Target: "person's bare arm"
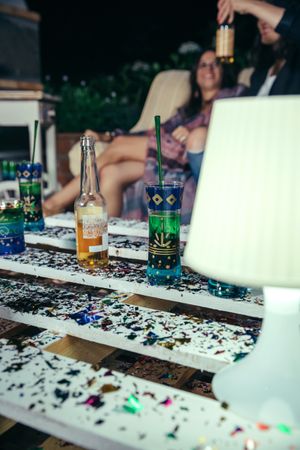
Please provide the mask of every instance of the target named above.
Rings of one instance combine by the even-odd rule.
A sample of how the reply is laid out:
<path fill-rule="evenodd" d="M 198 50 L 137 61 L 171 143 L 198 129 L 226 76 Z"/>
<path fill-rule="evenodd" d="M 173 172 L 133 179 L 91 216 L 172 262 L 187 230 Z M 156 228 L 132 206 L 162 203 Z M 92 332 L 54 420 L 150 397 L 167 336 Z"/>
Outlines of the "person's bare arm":
<path fill-rule="evenodd" d="M 217 19 L 219 23 L 223 23 L 226 19 L 231 23 L 234 17 L 234 12 L 237 12 L 241 14 L 250 14 L 268 23 L 272 28 L 276 28 L 283 16 L 285 9 L 280 7 L 275 6 L 260 0 L 218 0 L 218 14 Z"/>

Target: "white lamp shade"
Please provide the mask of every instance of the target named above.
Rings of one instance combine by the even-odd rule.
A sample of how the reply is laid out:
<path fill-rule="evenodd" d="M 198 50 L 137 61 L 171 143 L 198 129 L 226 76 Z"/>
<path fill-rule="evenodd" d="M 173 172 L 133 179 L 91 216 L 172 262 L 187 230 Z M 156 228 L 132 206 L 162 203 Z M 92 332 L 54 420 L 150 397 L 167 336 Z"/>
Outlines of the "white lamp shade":
<path fill-rule="evenodd" d="M 206 276 L 237 285 L 258 287 L 265 286 L 300 287 L 300 96 L 275 96 L 219 100 L 214 103 L 203 164 L 196 196 L 189 235 L 184 257 L 187 264 L 197 271 Z"/>

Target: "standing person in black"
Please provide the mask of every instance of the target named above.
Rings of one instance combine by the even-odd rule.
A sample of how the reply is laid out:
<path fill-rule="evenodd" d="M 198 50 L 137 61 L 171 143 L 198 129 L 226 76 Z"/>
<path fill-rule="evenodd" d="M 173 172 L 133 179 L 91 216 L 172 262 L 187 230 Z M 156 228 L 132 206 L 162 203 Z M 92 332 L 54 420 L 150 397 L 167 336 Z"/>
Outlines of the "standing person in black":
<path fill-rule="evenodd" d="M 218 20 L 221 24 L 228 16 L 229 22 L 233 20 L 233 12 L 236 11 L 243 14 L 252 14 L 258 18 L 258 26 L 261 37 L 261 44 L 255 59 L 255 70 L 251 78 L 251 83 L 250 88 L 242 95 L 287 95 L 300 94 L 300 4 L 294 0 L 273 0 L 269 2 L 257 0 L 219 0 L 218 5 L 219 10 Z M 276 34 L 279 38 L 274 42 Z M 267 88 L 269 82 L 269 91 Z M 261 89 L 263 85 L 265 89 Z"/>
<path fill-rule="evenodd" d="M 274 0 L 269 2 L 258 0 L 218 0 L 219 11 L 218 16 L 218 22 L 232 21 L 234 11 L 245 14 L 252 14 L 258 18 L 257 24 L 260 35 L 260 40 L 254 63 L 255 69 L 251 77 L 250 87 L 245 89 L 240 96 L 292 95 L 300 95 L 300 4 L 294 0 Z M 207 128 L 202 127 L 194 130 L 189 136 L 186 143 L 187 155 L 192 173 L 197 183 L 199 176 L 204 154 Z"/>
<path fill-rule="evenodd" d="M 242 14 L 250 14 L 266 22 L 280 34 L 284 37 L 290 39 L 294 42 L 300 44 L 300 6 L 297 0 L 292 1 L 286 0 L 274 0 L 272 4 L 259 0 L 218 0 L 218 22 L 222 23 L 228 18 L 229 23 L 233 22 L 234 12 Z"/>

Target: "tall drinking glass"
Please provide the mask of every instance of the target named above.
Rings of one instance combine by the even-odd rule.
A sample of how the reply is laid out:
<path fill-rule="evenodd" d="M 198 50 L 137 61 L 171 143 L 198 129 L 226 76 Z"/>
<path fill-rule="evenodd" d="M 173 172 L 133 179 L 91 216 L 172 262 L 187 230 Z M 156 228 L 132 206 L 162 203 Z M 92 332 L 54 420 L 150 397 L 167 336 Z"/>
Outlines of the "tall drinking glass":
<path fill-rule="evenodd" d="M 145 187 L 148 206 L 149 222 L 149 240 L 148 255 L 147 274 L 150 285 L 167 285 L 172 284 L 181 278 L 180 238 L 180 224 L 181 204 L 183 189 L 183 184 L 179 182 L 165 182 L 162 186 L 155 184 L 149 184 Z"/>
<path fill-rule="evenodd" d="M 4 255 L 15 254 L 25 251 L 24 230 L 24 216 L 23 205 L 21 201 L 16 199 L 11 199 L 7 200 L 0 200 L 0 255 Z"/>
<path fill-rule="evenodd" d="M 44 221 L 42 209 L 42 164 L 40 163 L 23 162 L 17 164 L 17 170 L 16 174 L 19 181 L 20 198 L 24 204 L 24 221 L 25 231 L 40 231 L 44 229 Z"/>

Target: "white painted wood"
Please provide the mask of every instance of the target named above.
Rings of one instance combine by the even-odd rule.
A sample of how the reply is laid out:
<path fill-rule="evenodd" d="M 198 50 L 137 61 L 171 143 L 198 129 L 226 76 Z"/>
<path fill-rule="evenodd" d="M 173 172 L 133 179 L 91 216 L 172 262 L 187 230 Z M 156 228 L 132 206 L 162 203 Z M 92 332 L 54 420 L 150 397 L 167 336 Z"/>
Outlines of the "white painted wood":
<path fill-rule="evenodd" d="M 89 449 L 136 449 L 151 450 L 155 449 L 174 450 L 210 449 L 229 450 L 276 450 L 299 449 L 300 429 L 294 430 L 289 434 L 282 433 L 276 427 L 263 432 L 253 423 L 237 416 L 227 409 L 222 408 L 219 402 L 169 387 L 102 368 L 97 372 L 88 364 L 45 352 L 30 346 L 20 352 L 12 345 L 8 345 L 6 340 L 0 340 L 1 367 L 0 372 L 0 413 L 25 424 Z M 138 406 L 129 412 L 130 400 Z M 103 393 L 107 389 L 117 389 L 113 392 Z"/>
<path fill-rule="evenodd" d="M 108 230 L 109 234 L 123 235 L 141 237 L 148 238 L 148 223 L 135 220 L 127 220 L 119 218 L 110 218 L 108 226 Z M 68 212 L 51 216 L 46 218 L 45 221 L 47 227 L 58 227 L 75 228 L 74 213 Z M 189 225 L 181 225 L 181 241 L 186 242 L 189 229 Z"/>
<path fill-rule="evenodd" d="M 54 330 L 51 331 L 47 329 L 33 336 L 24 338 L 22 341 L 23 344 L 28 345 L 32 345 L 36 347 L 36 348 L 40 348 L 43 349 L 56 342 L 60 340 L 66 336 L 66 332 L 57 332 Z M 30 325 L 37 326 L 37 324 L 33 321 Z M 19 321 L 24 323 L 26 323 L 23 321 Z"/>
<path fill-rule="evenodd" d="M 76 251 L 76 236 L 74 230 L 64 227 L 46 227 L 43 231 L 39 232 L 25 232 L 25 240 L 26 244 L 37 245 L 46 245 L 58 248 L 59 249 L 72 250 Z"/>
<path fill-rule="evenodd" d="M 75 228 L 74 215 L 75 214 L 71 212 L 67 212 L 65 213 L 61 213 L 51 216 L 45 218 L 45 222 L 46 226 L 51 227 L 51 226 L 56 227 L 58 227 Z"/>
<path fill-rule="evenodd" d="M 28 324 L 64 333 L 95 342 L 146 355 L 207 371 L 215 372 L 222 368 L 229 363 L 251 351 L 254 346 L 259 330 L 218 322 L 211 319 L 212 315 L 207 319 L 194 318 L 123 303 L 128 296 L 123 294 L 113 293 L 103 296 L 94 296 L 83 294 L 75 294 L 63 288 L 55 287 L 44 287 L 36 282 L 29 284 L 9 280 L 0 280 L 0 316 Z M 30 303 L 26 300 L 30 297 Z"/>
<path fill-rule="evenodd" d="M 34 233 L 30 232 L 25 232 L 25 240 L 26 244 L 39 246 L 44 245 L 50 246 L 59 249 L 76 251 L 76 237 L 74 232 L 68 228 L 64 227 L 46 227 L 43 231 Z M 148 257 L 148 238 L 142 238 L 142 237 L 110 235 L 109 238 L 109 256 L 117 257 L 127 259 L 132 259 L 146 261 Z M 182 244 L 181 251 L 183 255 L 183 242 Z M 184 261 L 182 256 L 182 263 L 184 266 Z"/>
<path fill-rule="evenodd" d="M 209 294 L 207 290 L 207 280 L 196 273 L 184 269 L 181 279 L 176 285 L 167 287 L 163 286 L 152 286 L 148 284 L 145 265 L 127 262 L 123 260 L 111 260 L 108 268 L 88 271 L 80 267 L 77 263 L 76 256 L 60 252 L 46 251 L 31 248 L 27 248 L 23 254 L 0 257 L 0 269 L 11 270 L 17 272 L 92 286 L 149 296 L 182 303 L 200 306 L 256 317 L 263 317 L 263 301 L 261 296 L 250 294 L 243 299 L 221 299 Z"/>

